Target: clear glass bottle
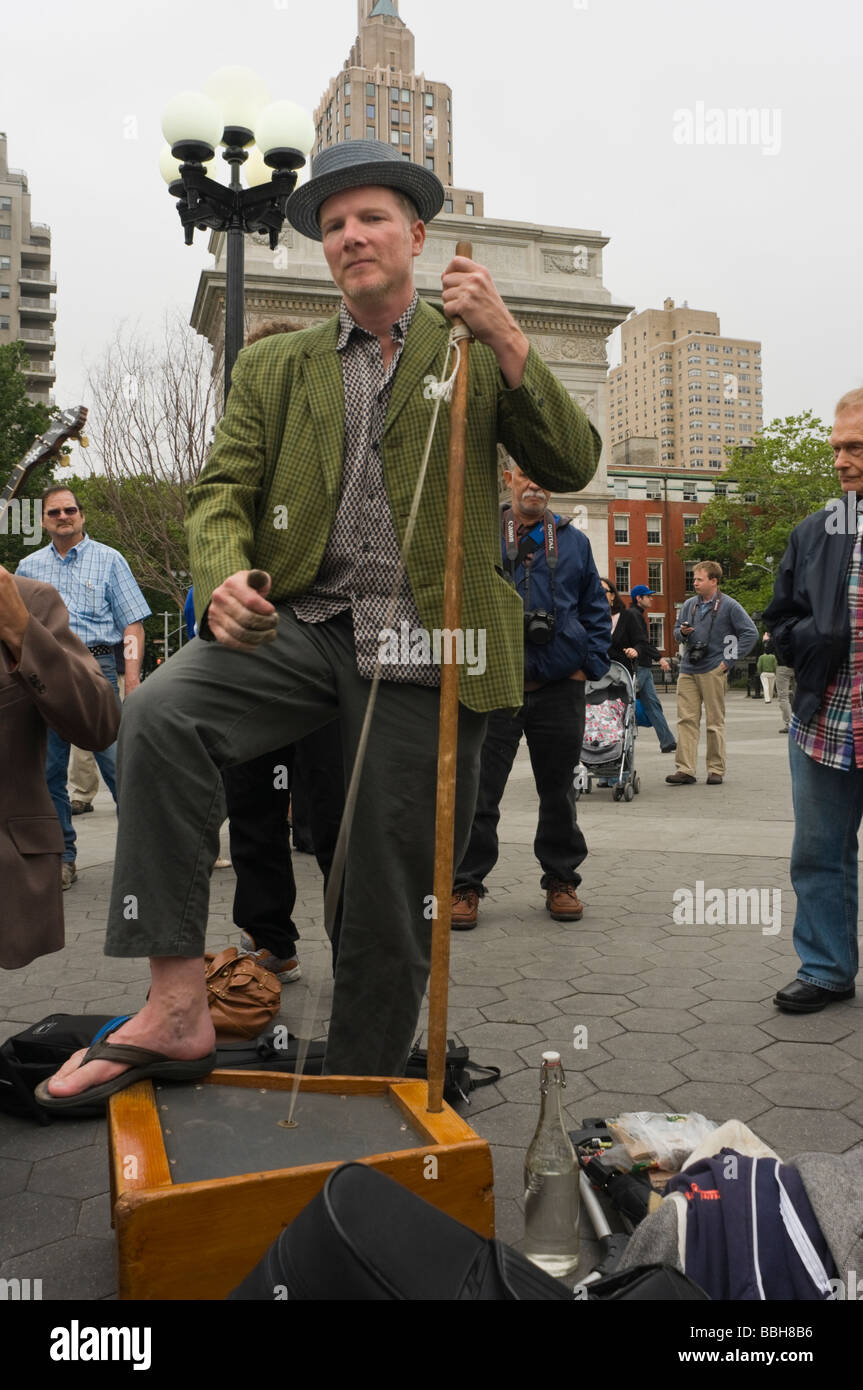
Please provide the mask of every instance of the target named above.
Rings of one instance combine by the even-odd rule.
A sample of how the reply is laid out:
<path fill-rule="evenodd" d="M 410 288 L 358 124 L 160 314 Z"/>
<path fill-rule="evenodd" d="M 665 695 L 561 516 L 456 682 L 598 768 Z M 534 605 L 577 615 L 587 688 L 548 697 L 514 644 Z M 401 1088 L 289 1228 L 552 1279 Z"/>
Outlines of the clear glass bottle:
<path fill-rule="evenodd" d="M 560 1053 L 548 1051 L 543 1053 L 541 1071 L 541 1105 L 539 1122 L 525 1159 L 525 1235 L 523 1251 L 527 1258 L 553 1277 L 564 1277 L 576 1269 L 579 1258 L 579 1184 L 578 1165 L 573 1147 L 566 1131 L 562 1110 L 562 1090 L 566 1083 Z"/>

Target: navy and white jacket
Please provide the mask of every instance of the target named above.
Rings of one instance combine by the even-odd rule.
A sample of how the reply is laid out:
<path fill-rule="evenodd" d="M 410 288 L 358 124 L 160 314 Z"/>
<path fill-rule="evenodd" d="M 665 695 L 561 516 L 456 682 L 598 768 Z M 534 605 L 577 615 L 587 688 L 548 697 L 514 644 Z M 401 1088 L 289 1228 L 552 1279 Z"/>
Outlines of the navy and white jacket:
<path fill-rule="evenodd" d="M 542 543 L 525 561 L 516 565 L 511 576 L 519 593 L 532 611 L 540 610 L 555 614 L 555 631 L 551 642 L 544 646 L 524 642 L 525 679 L 544 683 L 567 678 L 582 669 L 589 680 L 600 679 L 609 669 L 608 647 L 611 639 L 611 624 L 609 608 L 587 537 L 581 530 L 555 514 L 558 557 L 553 586 L 543 543 L 544 518 L 529 534 Z M 501 546 L 505 575 L 510 573 L 503 536 Z M 527 577 L 528 566 L 530 570 L 529 595 Z"/>

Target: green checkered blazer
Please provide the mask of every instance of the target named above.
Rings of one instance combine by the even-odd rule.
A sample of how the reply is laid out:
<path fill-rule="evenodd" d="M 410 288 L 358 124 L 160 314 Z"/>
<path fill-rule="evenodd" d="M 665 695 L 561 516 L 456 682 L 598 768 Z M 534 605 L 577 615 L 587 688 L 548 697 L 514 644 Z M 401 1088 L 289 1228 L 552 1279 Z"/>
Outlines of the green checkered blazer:
<path fill-rule="evenodd" d="M 215 588 L 234 572 L 260 566 L 272 576 L 271 601 L 278 603 L 306 592 L 317 573 L 338 504 L 343 456 L 344 407 L 341 365 L 337 349 L 338 315 L 316 328 L 268 337 L 241 351 L 233 370 L 231 392 L 206 465 L 189 495 L 187 527 L 199 625 Z M 508 389 L 491 349 L 477 343 L 471 348 L 467 441 L 466 516 L 462 630 L 486 630 L 486 669 L 482 675 L 460 671 L 460 700 L 471 709 L 519 708 L 523 700 L 522 601 L 501 573 L 496 442 L 501 441 L 530 477 L 547 489 L 566 492 L 581 490 L 595 473 L 601 449 L 599 434 L 532 348 L 521 387 Z M 441 376 L 450 325 L 441 313 L 419 301 L 395 375 L 382 443 L 385 485 L 397 534 L 403 539 L 433 405 L 423 394 L 426 375 Z M 423 625 L 430 633 L 442 627 L 448 452 L 448 406 L 442 406 L 406 572 Z"/>

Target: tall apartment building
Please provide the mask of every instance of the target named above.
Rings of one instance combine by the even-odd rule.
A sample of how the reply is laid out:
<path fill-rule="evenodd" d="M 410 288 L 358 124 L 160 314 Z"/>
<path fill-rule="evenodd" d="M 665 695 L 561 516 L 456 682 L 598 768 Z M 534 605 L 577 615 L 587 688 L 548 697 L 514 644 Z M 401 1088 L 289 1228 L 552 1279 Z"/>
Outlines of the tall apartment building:
<path fill-rule="evenodd" d="M 34 401 L 49 403 L 55 376 L 53 365 L 56 279 L 51 269 L 51 230 L 47 224 L 31 221 L 28 179 L 25 171 L 7 167 L 7 135 L 0 131 L 0 344 L 22 340 L 29 356 L 27 372 L 28 393 Z"/>
<path fill-rule="evenodd" d="M 659 462 L 663 469 L 724 469 L 727 447 L 746 446 L 762 426 L 761 342 L 721 336 L 719 316 L 709 311 L 691 309 L 686 303 L 678 309 L 672 299 L 665 299 L 662 310 L 649 309 L 634 315 L 622 327 L 622 361 L 608 377 L 609 445 L 625 445 L 627 440 L 659 440 Z M 620 449 L 614 447 L 615 461 L 625 462 Z"/>
<path fill-rule="evenodd" d="M 403 156 L 435 172 L 446 188 L 445 213 L 483 217 L 484 203 L 482 192 L 453 188 L 453 131 L 452 90 L 445 84 L 432 81 L 415 72 L 415 38 L 398 13 L 397 0 L 358 0 L 358 35 L 340 73 L 332 79 L 314 114 L 316 136 L 313 155 L 338 142 L 353 139 L 375 139 L 390 142 Z"/>

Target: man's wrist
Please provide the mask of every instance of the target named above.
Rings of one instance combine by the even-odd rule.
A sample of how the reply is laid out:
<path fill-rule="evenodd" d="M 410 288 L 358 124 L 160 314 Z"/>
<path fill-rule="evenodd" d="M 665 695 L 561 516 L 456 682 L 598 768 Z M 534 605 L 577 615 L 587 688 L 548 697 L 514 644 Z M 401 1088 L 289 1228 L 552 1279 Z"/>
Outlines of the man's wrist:
<path fill-rule="evenodd" d="M 523 383 L 527 359 L 530 349 L 530 343 L 514 321 L 512 329 L 502 342 L 493 346 L 500 370 L 509 389 L 518 389 Z"/>

